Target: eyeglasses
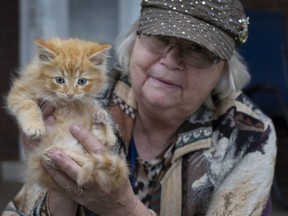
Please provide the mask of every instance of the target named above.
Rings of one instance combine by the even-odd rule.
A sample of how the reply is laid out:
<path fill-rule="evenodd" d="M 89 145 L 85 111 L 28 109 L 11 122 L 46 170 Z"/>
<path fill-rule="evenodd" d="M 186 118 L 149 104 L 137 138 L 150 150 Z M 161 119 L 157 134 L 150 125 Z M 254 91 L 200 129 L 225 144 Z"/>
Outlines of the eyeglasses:
<path fill-rule="evenodd" d="M 179 55 L 185 63 L 193 67 L 202 69 L 207 68 L 214 64 L 217 64 L 221 59 L 215 55 L 211 52 L 205 48 L 190 42 L 171 37 L 161 36 L 151 36 L 139 33 L 138 32 L 140 44 L 146 49 L 151 52 L 157 54 L 165 54 L 171 51 L 171 49 L 175 46 L 179 48 Z"/>

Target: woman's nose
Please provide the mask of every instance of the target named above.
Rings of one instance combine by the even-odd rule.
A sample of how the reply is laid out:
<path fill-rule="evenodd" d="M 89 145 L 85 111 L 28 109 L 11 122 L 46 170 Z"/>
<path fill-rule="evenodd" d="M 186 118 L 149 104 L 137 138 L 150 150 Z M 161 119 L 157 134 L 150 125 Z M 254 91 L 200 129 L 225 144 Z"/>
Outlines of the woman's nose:
<path fill-rule="evenodd" d="M 165 65 L 171 69 L 182 69 L 183 67 L 183 63 L 181 55 L 181 48 L 177 46 L 174 46 L 169 49 L 167 53 L 164 54 L 161 60 Z"/>

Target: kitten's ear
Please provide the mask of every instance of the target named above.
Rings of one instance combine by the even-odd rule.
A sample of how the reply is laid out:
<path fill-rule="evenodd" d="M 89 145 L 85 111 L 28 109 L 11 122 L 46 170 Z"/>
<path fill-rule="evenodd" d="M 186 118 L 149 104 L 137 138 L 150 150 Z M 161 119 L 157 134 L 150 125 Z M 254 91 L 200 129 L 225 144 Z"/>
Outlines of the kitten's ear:
<path fill-rule="evenodd" d="M 39 60 L 43 63 L 51 63 L 51 61 L 56 55 L 52 50 L 47 47 L 47 42 L 41 39 L 35 39 L 34 42 L 36 46 L 36 48 L 38 55 Z"/>
<path fill-rule="evenodd" d="M 100 51 L 98 47 L 98 50 L 89 57 L 89 60 L 95 65 L 93 66 L 97 66 L 101 65 L 106 62 L 107 56 L 108 58 L 108 53 L 111 47 L 111 45 L 107 44 L 103 44 L 102 46 L 101 44 L 101 49 Z"/>

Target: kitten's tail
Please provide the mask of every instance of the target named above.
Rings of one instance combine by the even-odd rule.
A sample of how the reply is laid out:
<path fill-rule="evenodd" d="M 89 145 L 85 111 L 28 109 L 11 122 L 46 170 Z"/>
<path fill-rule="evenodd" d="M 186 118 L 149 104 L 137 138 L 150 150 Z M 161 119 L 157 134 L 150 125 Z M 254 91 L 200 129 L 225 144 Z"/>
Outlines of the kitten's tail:
<path fill-rule="evenodd" d="M 82 185 L 86 183 L 91 178 L 98 183 L 100 187 L 112 189 L 118 187 L 122 186 L 128 178 L 129 170 L 125 160 L 121 159 L 119 155 L 111 154 L 93 154 L 89 160 L 82 166 L 82 170 L 79 172 L 77 181 L 78 185 Z"/>

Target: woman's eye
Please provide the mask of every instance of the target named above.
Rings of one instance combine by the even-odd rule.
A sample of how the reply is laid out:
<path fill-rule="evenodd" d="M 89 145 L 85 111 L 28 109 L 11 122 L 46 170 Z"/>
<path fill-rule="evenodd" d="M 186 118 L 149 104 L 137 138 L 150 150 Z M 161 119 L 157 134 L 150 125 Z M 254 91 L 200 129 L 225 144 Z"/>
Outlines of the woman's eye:
<path fill-rule="evenodd" d="M 193 51 L 197 53 L 205 53 L 208 51 L 206 49 L 200 46 L 196 45 L 191 45 L 186 48 L 190 51 Z"/>
<path fill-rule="evenodd" d="M 85 85 L 87 83 L 87 79 L 85 78 L 81 78 L 78 80 L 78 84 L 81 85 Z"/>
<path fill-rule="evenodd" d="M 60 84 L 66 83 L 65 82 L 65 81 L 63 77 L 55 77 L 55 81 Z"/>
<path fill-rule="evenodd" d="M 170 40 L 168 38 L 161 36 L 155 36 L 155 41 L 156 39 L 157 43 L 163 45 L 161 46 L 166 46 L 170 44 Z"/>

